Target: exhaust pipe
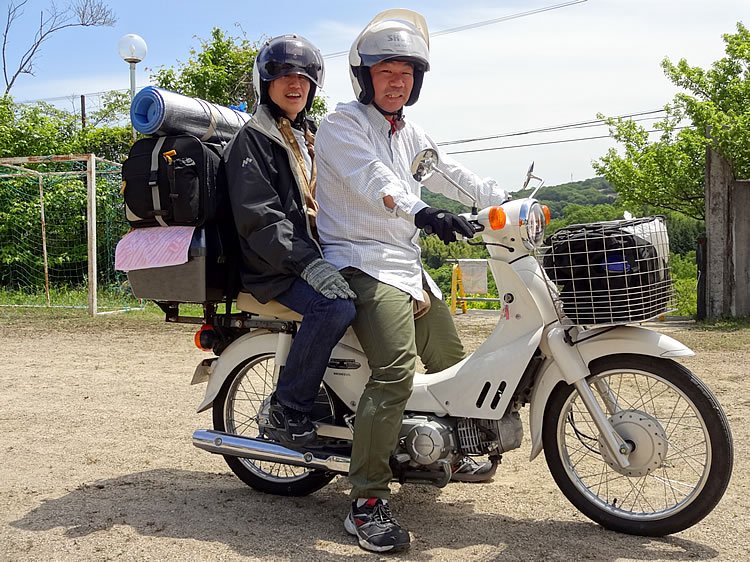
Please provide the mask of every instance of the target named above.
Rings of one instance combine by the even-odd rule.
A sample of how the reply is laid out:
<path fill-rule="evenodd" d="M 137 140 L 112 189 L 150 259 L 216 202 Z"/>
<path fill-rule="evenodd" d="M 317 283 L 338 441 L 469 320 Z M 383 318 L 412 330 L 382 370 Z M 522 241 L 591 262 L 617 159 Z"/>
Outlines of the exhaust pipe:
<path fill-rule="evenodd" d="M 345 474 L 349 471 L 350 458 L 328 453 L 324 451 L 297 451 L 273 442 L 230 434 L 214 430 L 207 430 L 199 429 L 194 432 L 192 438 L 194 446 L 212 453 L 297 466 L 313 469 L 325 470 Z"/>

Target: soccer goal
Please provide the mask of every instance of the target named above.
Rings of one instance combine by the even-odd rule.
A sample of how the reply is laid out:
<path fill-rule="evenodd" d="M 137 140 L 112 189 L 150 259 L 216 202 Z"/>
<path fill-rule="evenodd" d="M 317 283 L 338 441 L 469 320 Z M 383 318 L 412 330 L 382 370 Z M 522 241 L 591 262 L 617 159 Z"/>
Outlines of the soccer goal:
<path fill-rule="evenodd" d="M 91 315 L 140 306 L 132 295 L 125 274 L 114 270 L 114 255 L 116 243 L 129 229 L 124 217 L 122 198 L 120 194 L 121 165 L 89 154 L 0 158 L 0 306 L 34 306 L 87 308 Z"/>

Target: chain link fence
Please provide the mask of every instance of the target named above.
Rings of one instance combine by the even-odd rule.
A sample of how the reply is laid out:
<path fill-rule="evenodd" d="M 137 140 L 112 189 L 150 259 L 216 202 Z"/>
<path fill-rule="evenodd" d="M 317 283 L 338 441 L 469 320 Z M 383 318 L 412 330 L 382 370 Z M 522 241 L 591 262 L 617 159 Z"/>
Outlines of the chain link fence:
<path fill-rule="evenodd" d="M 114 270 L 115 245 L 130 228 L 125 220 L 121 194 L 121 165 L 87 154 L 77 155 L 0 158 L 0 306 L 35 306 L 88 308 L 91 315 L 141 306 L 130 291 L 125 273 Z"/>

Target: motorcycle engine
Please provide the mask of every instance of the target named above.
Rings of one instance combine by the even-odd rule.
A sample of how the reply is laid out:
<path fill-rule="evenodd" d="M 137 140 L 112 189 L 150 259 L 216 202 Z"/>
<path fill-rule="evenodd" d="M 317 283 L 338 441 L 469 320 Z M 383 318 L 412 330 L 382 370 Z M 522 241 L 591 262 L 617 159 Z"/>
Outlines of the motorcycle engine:
<path fill-rule="evenodd" d="M 509 412 L 499 420 L 470 419 L 466 418 L 459 419 L 457 423 L 457 432 L 461 448 L 466 454 L 479 455 L 493 451 L 501 453 L 520 447 L 523 437 L 523 426 L 518 412 Z"/>
<path fill-rule="evenodd" d="M 453 426 L 442 422 L 436 419 L 424 416 L 415 416 L 403 419 L 400 435 L 400 443 L 412 462 L 422 466 L 430 465 L 453 454 L 457 449 L 456 441 Z"/>

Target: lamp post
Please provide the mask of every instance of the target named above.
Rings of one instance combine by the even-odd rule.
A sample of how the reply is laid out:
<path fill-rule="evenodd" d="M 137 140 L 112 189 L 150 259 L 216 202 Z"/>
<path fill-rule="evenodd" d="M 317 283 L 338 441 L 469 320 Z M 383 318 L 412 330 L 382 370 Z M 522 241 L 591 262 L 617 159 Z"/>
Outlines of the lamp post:
<path fill-rule="evenodd" d="M 129 63 L 130 71 L 130 92 L 131 104 L 135 94 L 136 77 L 135 79 L 136 64 L 142 61 L 145 57 L 147 53 L 147 46 L 145 41 L 139 35 L 133 34 L 126 34 L 118 41 L 118 51 L 120 56 L 125 62 Z M 133 140 L 136 141 L 136 132 L 133 127 Z"/>

